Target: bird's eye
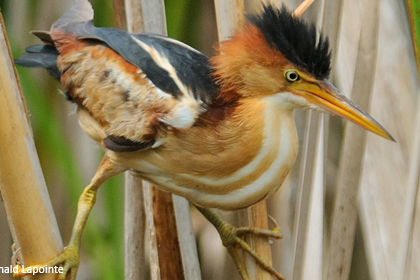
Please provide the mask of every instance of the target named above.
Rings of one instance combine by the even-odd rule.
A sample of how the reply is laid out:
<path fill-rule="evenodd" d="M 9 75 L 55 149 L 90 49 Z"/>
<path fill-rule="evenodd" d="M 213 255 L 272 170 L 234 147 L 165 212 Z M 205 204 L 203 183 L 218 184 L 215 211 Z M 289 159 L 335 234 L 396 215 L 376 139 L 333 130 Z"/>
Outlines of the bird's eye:
<path fill-rule="evenodd" d="M 285 78 L 290 82 L 295 82 L 299 80 L 300 78 L 299 74 L 296 71 L 292 70 L 286 70 L 285 73 Z"/>

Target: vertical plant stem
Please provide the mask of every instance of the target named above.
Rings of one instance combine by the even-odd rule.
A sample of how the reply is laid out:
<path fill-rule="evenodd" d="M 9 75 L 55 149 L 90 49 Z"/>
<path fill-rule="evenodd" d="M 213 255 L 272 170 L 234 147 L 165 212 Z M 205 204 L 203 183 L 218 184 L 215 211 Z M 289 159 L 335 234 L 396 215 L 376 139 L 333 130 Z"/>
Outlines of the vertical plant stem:
<path fill-rule="evenodd" d="M 246 217 L 246 221 L 244 222 L 243 226 L 255 227 L 257 228 L 268 229 L 268 216 L 267 209 L 265 200 L 260 202 L 245 210 L 241 210 L 240 216 Z M 248 244 L 255 250 L 255 252 L 271 266 L 272 264 L 271 248 L 270 247 L 269 240 L 265 237 L 253 235 L 247 237 Z M 273 279 L 273 275 L 272 275 L 255 263 L 255 259 L 251 257 L 247 254 L 245 254 L 246 258 L 246 263 L 249 275 L 250 275 L 251 279 L 262 280 L 269 280 Z M 242 217 L 240 217 L 240 221 L 244 221 Z"/>
<path fill-rule="evenodd" d="M 301 155 L 302 155 L 295 210 L 295 215 L 293 227 L 292 250 L 292 264 L 290 274 L 290 279 L 307 279 L 309 274 L 312 279 L 321 279 L 322 271 L 322 247 L 323 231 L 322 227 L 324 187 L 324 149 L 325 145 L 324 136 L 325 132 L 324 121 L 324 116 L 315 112 L 309 111 L 306 115 L 304 138 L 301 147 Z M 296 8 L 293 14 L 296 17 L 301 17 L 314 1 L 310 0 L 305 0 Z M 322 4 L 320 0 L 318 6 Z M 322 13 L 322 9 L 317 11 Z"/>
<path fill-rule="evenodd" d="M 153 191 L 153 209 L 154 225 L 156 229 L 156 237 L 158 249 L 159 264 L 161 275 L 161 279 L 185 279 L 182 262 L 182 257 L 180 253 L 180 245 L 178 236 L 172 195 L 155 189 Z"/>
<path fill-rule="evenodd" d="M 236 26 L 238 26 L 244 19 L 244 5 L 243 0 L 215 0 L 214 2 L 215 4 L 216 16 L 219 41 L 227 40 L 233 32 Z"/>
<path fill-rule="evenodd" d="M 348 279 L 350 271 L 353 250 L 357 219 L 357 198 L 361 174 L 366 143 L 366 131 L 358 128 L 355 125 L 349 124 L 346 127 L 344 140 L 337 178 L 337 190 L 332 217 L 329 252 L 326 271 L 326 279 Z M 352 92 L 352 100 L 362 108 L 369 108 L 375 73 L 377 50 L 377 44 L 379 24 L 379 5 L 380 1 L 364 1 L 362 22 L 364 23 L 361 30 L 354 82 Z"/>
<path fill-rule="evenodd" d="M 125 273 L 125 279 L 130 280 L 139 280 L 144 278 L 148 269 L 147 270 L 148 263 L 146 257 L 145 235 L 146 231 L 146 215 L 143 203 L 144 198 L 141 179 L 130 172 L 126 172 L 125 177 L 125 202 L 124 209 L 125 213 L 124 218 L 124 234 L 125 238 L 124 242 L 125 248 L 124 261 L 125 265 L 124 269 Z"/>
<path fill-rule="evenodd" d="M 10 252 L 12 238 L 11 237 L 10 232 L 7 221 L 6 214 L 5 215 L 3 204 L 0 198 L 0 267 L 5 267 L 10 265 L 11 255 L 11 250 Z M 2 275 L 2 280 L 13 280 L 12 275 Z"/>
<path fill-rule="evenodd" d="M 63 250 L 63 246 L 59 231 L 37 155 L 27 112 L 18 79 L 12 63 L 12 59 L 2 18 L 0 14 L 0 94 L 2 101 L 0 105 L 0 159 L 0 190 L 12 235 L 19 255 L 19 261 L 26 266 L 45 262 L 56 256 Z M 55 275 L 49 274 L 40 274 L 29 279 L 55 279 Z"/>
<path fill-rule="evenodd" d="M 420 134 L 418 133 L 414 135 L 413 146 L 411 150 L 413 156 L 410 165 L 409 179 L 407 185 L 410 191 L 411 205 L 409 200 L 405 207 L 405 211 L 406 215 L 404 215 L 405 220 L 404 224 L 405 228 L 404 232 L 410 232 L 409 236 L 405 239 L 405 244 L 403 244 L 402 257 L 400 257 L 404 260 L 404 270 L 399 273 L 403 279 L 410 279 L 415 277 L 412 273 L 412 269 L 415 265 L 416 260 L 412 260 L 412 253 L 415 241 L 416 225 L 415 226 L 416 212 L 419 204 L 418 199 L 420 186 L 419 169 L 419 160 Z M 417 73 L 420 82 L 420 5 L 419 1 L 411 0 L 407 0 L 411 26 L 412 35 L 415 53 L 417 59 L 416 63 L 418 72 Z M 420 131 L 420 111 L 419 109 L 416 119 L 416 127 L 415 131 Z"/>
<path fill-rule="evenodd" d="M 200 272 L 197 254 L 195 248 L 195 239 L 192 233 L 192 225 L 189 213 L 189 206 L 185 199 L 176 197 L 169 193 L 161 191 L 155 188 L 150 189 L 149 184 L 138 179 L 131 178 L 132 174 L 127 174 L 126 189 L 126 209 L 125 213 L 126 219 L 126 234 L 134 237 L 136 231 L 145 231 L 145 220 L 141 221 L 136 217 L 140 214 L 148 217 L 148 229 L 150 242 L 157 246 L 151 246 L 151 271 L 152 279 L 200 279 Z M 138 33 L 145 32 L 166 35 L 164 4 L 162 0 L 149 1 L 143 0 L 115 0 L 114 5 L 117 15 L 117 21 L 121 27 L 125 28 L 130 32 Z M 139 262 L 145 264 L 143 254 L 129 250 L 133 247 L 143 247 L 144 241 L 144 235 L 140 234 L 135 238 L 130 238 L 130 242 L 126 244 L 126 278 L 129 273 L 130 277 L 125 279 L 143 279 L 139 272 L 134 273 Z M 179 239 L 181 230 L 183 239 Z M 183 216 L 177 220 L 175 216 Z M 136 221 L 132 226 L 130 221 Z M 139 193 L 144 191 L 144 195 Z M 135 274 L 139 276 L 131 276 Z"/>
<path fill-rule="evenodd" d="M 300 17 L 310 6 L 315 0 L 306 0 L 304 1 L 303 1 L 295 11 L 294 10 L 293 16 L 298 17 Z"/>
<path fill-rule="evenodd" d="M 301 150 L 302 158 L 296 206 L 295 213 L 295 218 L 293 227 L 292 252 L 292 265 L 290 275 L 290 279 L 302 279 L 305 269 L 305 255 L 307 243 L 311 241 L 308 235 L 309 227 L 309 223 L 311 204 L 311 193 L 313 189 L 313 181 L 315 177 L 315 167 L 317 155 L 316 147 L 317 141 L 313 141 L 313 139 L 318 139 L 319 133 L 320 117 L 313 117 L 313 115 L 320 115 L 315 112 L 309 111 L 306 117 L 305 132 Z M 314 241 L 318 242 L 319 240 Z"/>

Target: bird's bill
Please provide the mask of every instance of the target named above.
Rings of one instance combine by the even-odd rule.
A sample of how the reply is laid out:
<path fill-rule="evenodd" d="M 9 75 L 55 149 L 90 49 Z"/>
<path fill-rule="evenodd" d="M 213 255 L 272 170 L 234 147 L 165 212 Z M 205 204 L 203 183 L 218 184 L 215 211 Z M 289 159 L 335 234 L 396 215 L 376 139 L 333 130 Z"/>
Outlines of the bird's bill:
<path fill-rule="evenodd" d="M 372 132 L 389 140 L 395 141 L 393 137 L 374 119 L 368 114 L 358 107 L 353 102 L 343 95 L 329 82 L 323 82 L 319 83 L 307 83 L 299 85 L 299 93 L 305 97 L 310 103 L 318 106 L 331 113 L 351 121 L 360 126 Z"/>

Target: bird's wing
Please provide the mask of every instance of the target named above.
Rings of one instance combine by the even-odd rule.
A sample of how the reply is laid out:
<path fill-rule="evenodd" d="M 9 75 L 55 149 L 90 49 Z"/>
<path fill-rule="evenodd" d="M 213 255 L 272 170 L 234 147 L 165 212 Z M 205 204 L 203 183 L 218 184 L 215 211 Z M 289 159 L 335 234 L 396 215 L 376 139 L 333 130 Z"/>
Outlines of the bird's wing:
<path fill-rule="evenodd" d="M 191 47 L 176 40 L 162 36 L 150 34 L 130 34 L 118 29 L 112 28 L 95 28 L 95 34 L 114 50 L 129 62 L 143 70 L 149 79 L 157 86 L 164 91 L 174 93 L 176 98 L 178 94 L 189 95 L 197 100 L 206 103 L 210 103 L 219 91 L 211 75 L 211 69 L 206 56 Z"/>
<path fill-rule="evenodd" d="M 120 55 L 127 61 L 136 66 L 144 72 L 151 81 L 163 91 L 172 93 L 176 98 L 178 94 L 184 94 L 191 95 L 196 99 L 205 103 L 211 102 L 218 93 L 218 89 L 211 75 L 211 69 L 208 62 L 208 58 L 200 52 L 189 46 L 177 40 L 154 34 L 131 34 L 116 28 L 107 28 L 95 27 L 93 24 L 93 11 L 90 4 L 87 0 L 78 0 L 73 6 L 71 10 L 62 15 L 53 25 L 50 32 L 57 38 L 62 34 L 75 36 L 78 40 L 89 39 L 99 40 L 103 42 Z"/>
<path fill-rule="evenodd" d="M 78 104 L 81 111 L 89 113 L 79 115 L 82 126 L 91 137 L 100 142 L 108 149 L 120 152 L 142 150 L 162 143 L 169 130 L 191 127 L 199 115 L 218 93 L 218 88 L 211 75 L 211 68 L 206 56 L 194 49 L 178 41 L 157 35 L 147 34 L 130 34 L 116 28 L 97 28 L 92 24 L 93 12 L 88 0 L 77 0 L 72 9 L 64 14 L 53 25 L 50 31 L 41 34 L 45 43 L 49 44 L 53 41 L 59 53 L 57 60 L 63 84 L 72 100 Z"/>

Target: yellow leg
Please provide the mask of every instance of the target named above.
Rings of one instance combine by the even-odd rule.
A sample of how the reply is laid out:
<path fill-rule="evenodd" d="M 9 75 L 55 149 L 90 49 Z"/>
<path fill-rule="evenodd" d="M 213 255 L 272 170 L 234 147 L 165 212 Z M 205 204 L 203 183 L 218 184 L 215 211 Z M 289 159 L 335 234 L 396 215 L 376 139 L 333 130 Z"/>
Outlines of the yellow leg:
<path fill-rule="evenodd" d="M 224 222 L 217 213 L 209 209 L 196 206 L 199 211 L 213 224 L 219 233 L 223 244 L 227 249 L 234 261 L 239 273 L 244 280 L 248 280 L 250 279 L 245 266 L 237 251 L 237 246 L 252 256 L 261 267 L 276 277 L 280 280 L 284 280 L 284 277 L 258 255 L 241 237 L 248 234 L 260 235 L 269 238 L 282 238 L 282 233 L 276 228 L 274 231 L 256 228 L 237 228 L 228 223 Z"/>
<path fill-rule="evenodd" d="M 58 266 L 62 266 L 63 270 L 56 279 L 61 280 L 67 279 L 74 280 L 76 276 L 79 265 L 79 252 L 82 233 L 91 210 L 96 201 L 96 195 L 99 188 L 106 180 L 124 171 L 122 169 L 115 167 L 106 155 L 105 155 L 94 177 L 91 182 L 91 184 L 86 187 L 79 199 L 78 205 L 78 209 L 69 244 L 59 256 L 43 264 L 34 265 L 29 267 L 25 267 L 25 271 L 29 271 L 30 267 L 32 272 L 34 267 L 43 267 L 47 266 L 51 267 Z M 14 274 L 13 277 L 23 277 L 29 273 L 23 273 L 22 269 L 19 269 L 19 272 Z"/>

